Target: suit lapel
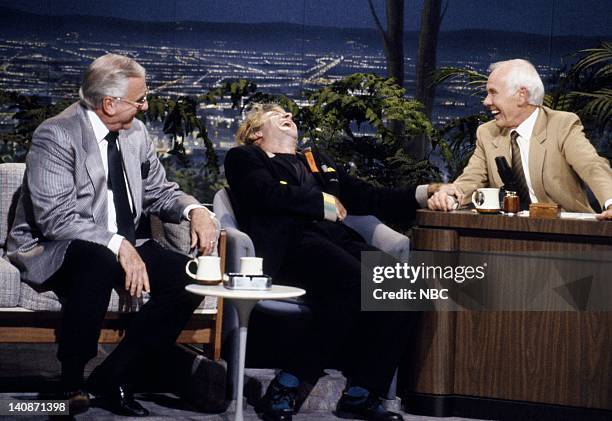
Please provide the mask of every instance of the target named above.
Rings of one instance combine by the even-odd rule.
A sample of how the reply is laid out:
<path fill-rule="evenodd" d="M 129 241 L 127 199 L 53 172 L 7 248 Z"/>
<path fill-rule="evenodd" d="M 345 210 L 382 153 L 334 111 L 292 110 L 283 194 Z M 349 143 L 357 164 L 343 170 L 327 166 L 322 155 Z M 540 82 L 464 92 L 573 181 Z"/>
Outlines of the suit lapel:
<path fill-rule="evenodd" d="M 124 169 L 125 171 L 128 183 L 128 192 L 131 196 L 133 207 L 136 213 L 136 220 L 138 220 L 141 212 L 142 194 L 141 184 L 142 184 L 139 153 L 138 152 L 135 141 L 131 141 L 128 133 L 122 130 L 119 133 L 118 141 L 120 146 Z"/>
<path fill-rule="evenodd" d="M 547 117 L 543 108 L 540 108 L 538 117 L 536 121 L 530 142 L 529 151 L 529 172 L 533 189 L 538 201 L 549 201 L 548 196 L 544 188 L 543 181 L 543 168 L 546 152 L 544 145 L 547 137 L 546 124 L 547 126 Z"/>
<path fill-rule="evenodd" d="M 107 211 L 106 176 L 99 148 L 90 122 L 82 106 L 77 104 L 77 112 L 81 127 L 82 145 L 86 155 L 85 162 L 85 167 L 94 189 L 94 195 L 92 207 L 93 218 L 96 223 L 106 225 L 108 216 Z"/>

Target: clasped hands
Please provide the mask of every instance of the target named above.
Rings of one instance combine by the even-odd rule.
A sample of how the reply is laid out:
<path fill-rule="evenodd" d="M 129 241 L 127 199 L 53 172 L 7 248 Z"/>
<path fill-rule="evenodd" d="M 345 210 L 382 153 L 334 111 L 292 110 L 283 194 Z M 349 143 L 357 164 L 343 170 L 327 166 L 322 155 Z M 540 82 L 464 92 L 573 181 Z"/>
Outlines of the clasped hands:
<path fill-rule="evenodd" d="M 150 285 L 145 263 L 134 246 L 128 241 L 124 239 L 122 242 L 119 250 L 118 259 L 125 273 L 125 289 L 130 292 L 131 296 L 140 297 L 143 291 L 150 294 Z M 191 237 L 191 248 L 197 246 L 201 254 L 208 255 L 212 253 L 217 239 L 217 231 L 216 226 L 210 214 L 206 209 L 200 208 L 194 208 L 189 212 Z"/>
<path fill-rule="evenodd" d="M 464 194 L 458 187 L 453 184 L 437 184 L 435 183 L 428 186 L 428 193 L 430 196 L 427 202 L 428 208 L 432 210 L 445 211 L 450 211 L 456 209 L 462 202 L 464 198 Z"/>

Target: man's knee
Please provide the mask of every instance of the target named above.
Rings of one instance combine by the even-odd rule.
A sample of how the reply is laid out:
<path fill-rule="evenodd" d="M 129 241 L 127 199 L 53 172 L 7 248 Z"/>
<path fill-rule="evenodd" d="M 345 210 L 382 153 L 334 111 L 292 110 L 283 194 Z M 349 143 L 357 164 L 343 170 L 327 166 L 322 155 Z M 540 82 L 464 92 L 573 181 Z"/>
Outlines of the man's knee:
<path fill-rule="evenodd" d="M 66 273 L 73 277 L 79 278 L 79 282 L 95 281 L 95 283 L 105 287 L 112 288 L 115 284 L 123 272 L 117 258 L 112 251 L 105 246 L 99 244 L 81 240 L 75 240 L 71 242 L 65 255 L 62 267 Z"/>

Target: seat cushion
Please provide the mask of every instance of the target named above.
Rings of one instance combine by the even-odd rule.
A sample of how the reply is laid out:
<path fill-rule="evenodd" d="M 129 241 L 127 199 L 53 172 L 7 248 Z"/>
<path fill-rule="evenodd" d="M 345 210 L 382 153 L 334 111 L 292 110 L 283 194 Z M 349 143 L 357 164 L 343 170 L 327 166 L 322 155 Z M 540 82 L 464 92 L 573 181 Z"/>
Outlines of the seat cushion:
<path fill-rule="evenodd" d="M 11 264 L 6 260 L 0 256 L 0 307 L 12 307 L 17 306 L 19 301 L 21 281 L 20 280 L 20 275 L 18 269 Z"/>
<path fill-rule="evenodd" d="M 18 303 L 4 306 L 9 307 L 17 305 L 27 309 L 39 311 L 61 311 L 61 304 L 57 296 L 53 291 L 38 292 L 26 283 L 20 282 L 21 291 L 18 295 Z M 119 292 L 113 289 L 107 311 L 118 312 L 131 312 L 138 311 L 150 298 L 149 294 L 145 293 L 140 298 L 132 297 L 125 291 L 120 289 Z M 215 297 L 206 297 L 198 308 L 200 310 L 212 310 L 216 309 L 217 301 Z"/>

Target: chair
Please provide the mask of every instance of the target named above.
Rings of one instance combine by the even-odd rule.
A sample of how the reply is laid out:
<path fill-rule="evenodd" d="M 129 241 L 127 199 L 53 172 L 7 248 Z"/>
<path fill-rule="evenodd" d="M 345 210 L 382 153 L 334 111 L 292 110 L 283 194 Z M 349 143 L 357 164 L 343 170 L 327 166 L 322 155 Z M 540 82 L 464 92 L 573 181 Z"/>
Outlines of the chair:
<path fill-rule="evenodd" d="M 241 257 L 255 256 L 255 251 L 253 243 L 250 237 L 239 229 L 227 189 L 221 189 L 215 195 L 213 202 L 213 209 L 227 235 L 226 269 L 230 272 L 238 272 Z M 378 218 L 370 215 L 364 216 L 349 215 L 345 220 L 346 224 L 358 232 L 368 243 L 403 261 L 408 259 L 410 241 L 407 237 L 395 231 L 381 222 Z M 228 364 L 228 383 L 230 387 L 230 394 L 235 400 L 236 394 L 236 381 L 238 362 L 238 321 L 235 309 L 226 302 L 223 313 L 222 346 L 224 357 Z M 297 300 L 267 300 L 258 303 L 253 312 L 258 312 L 271 316 L 288 320 L 292 323 L 302 323 L 307 321 L 310 316 L 310 308 L 304 303 Z M 397 371 L 386 397 L 390 401 L 396 401 Z"/>

